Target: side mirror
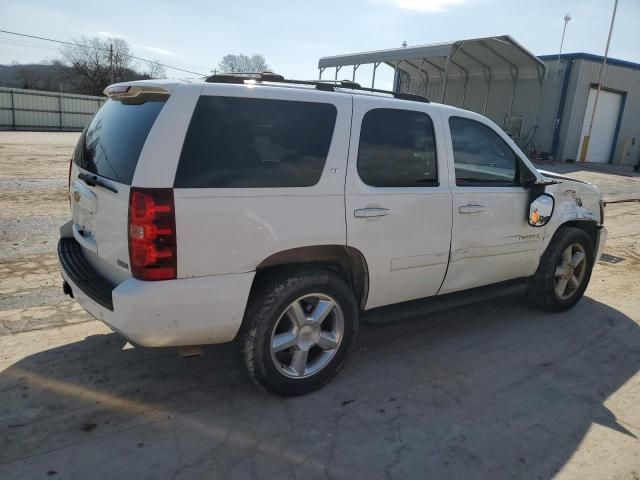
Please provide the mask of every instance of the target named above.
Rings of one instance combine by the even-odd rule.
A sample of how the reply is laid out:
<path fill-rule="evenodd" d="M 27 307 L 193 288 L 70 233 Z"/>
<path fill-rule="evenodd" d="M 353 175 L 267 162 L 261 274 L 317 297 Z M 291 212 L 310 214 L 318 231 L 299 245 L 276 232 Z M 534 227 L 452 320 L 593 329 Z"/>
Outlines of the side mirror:
<path fill-rule="evenodd" d="M 528 224 L 534 227 L 540 227 L 546 225 L 551 218 L 553 212 L 555 200 L 551 195 L 543 193 L 532 201 L 529 208 Z"/>

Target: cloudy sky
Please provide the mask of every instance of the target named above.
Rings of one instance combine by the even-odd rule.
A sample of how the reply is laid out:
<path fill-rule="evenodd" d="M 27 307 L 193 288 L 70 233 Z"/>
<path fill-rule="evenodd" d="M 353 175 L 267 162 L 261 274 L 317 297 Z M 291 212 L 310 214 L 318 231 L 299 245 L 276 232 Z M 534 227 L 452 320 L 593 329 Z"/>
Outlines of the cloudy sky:
<path fill-rule="evenodd" d="M 399 47 L 403 41 L 413 45 L 494 35 L 509 34 L 535 54 L 557 54 L 565 14 L 570 13 L 573 18 L 568 27 L 564 51 L 603 54 L 614 0 L 295 0 L 238 0 L 234 1 L 156 0 L 101 1 L 79 0 L 0 0 L 0 29 L 65 40 L 83 36 L 122 36 L 129 42 L 136 55 L 205 74 L 214 69 L 225 53 L 263 54 L 272 70 L 293 78 L 316 78 L 317 61 L 322 56 Z M 640 63 L 640 0 L 620 0 L 610 56 Z M 59 49 L 54 45 L 34 40 L 21 39 L 0 33 L 0 65 L 15 61 L 26 63 L 57 58 Z M 170 76 L 183 77 L 183 73 L 166 70 Z"/>

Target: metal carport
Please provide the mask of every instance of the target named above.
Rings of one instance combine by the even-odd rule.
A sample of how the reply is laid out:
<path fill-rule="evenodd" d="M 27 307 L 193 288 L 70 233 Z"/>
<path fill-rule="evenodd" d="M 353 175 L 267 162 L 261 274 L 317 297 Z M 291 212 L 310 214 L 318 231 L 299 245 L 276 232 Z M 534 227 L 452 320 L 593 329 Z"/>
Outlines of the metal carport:
<path fill-rule="evenodd" d="M 446 103 L 447 88 L 454 82 L 462 84 L 462 107 L 466 108 L 468 89 L 470 82 L 481 82 L 485 85 L 483 102 L 480 107 L 474 109 L 485 115 L 492 89 L 498 82 L 511 84 L 510 94 L 501 93 L 506 100 L 506 123 L 510 121 L 517 90 L 522 82 L 535 80 L 538 86 L 538 100 L 535 109 L 534 125 L 537 125 L 537 117 L 542 97 L 542 86 L 547 74 L 547 67 L 542 61 L 508 35 L 490 37 L 462 40 L 451 42 L 325 57 L 320 59 L 318 65 L 320 78 L 330 68 L 335 69 L 334 78 L 338 79 L 339 72 L 345 67 L 352 67 L 352 80 L 355 80 L 356 71 L 361 65 L 372 64 L 373 68 L 371 83 L 374 87 L 376 71 L 381 64 L 386 64 L 395 69 L 394 89 L 428 96 L 426 92 L 431 92 L 435 100 Z"/>

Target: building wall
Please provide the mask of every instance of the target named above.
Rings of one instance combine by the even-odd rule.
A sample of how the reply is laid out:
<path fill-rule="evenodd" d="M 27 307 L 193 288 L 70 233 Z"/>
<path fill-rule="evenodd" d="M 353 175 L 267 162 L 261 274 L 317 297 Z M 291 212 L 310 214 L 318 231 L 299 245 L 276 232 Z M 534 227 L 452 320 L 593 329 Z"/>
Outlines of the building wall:
<path fill-rule="evenodd" d="M 514 139 L 518 145 L 528 151 L 535 144 L 539 144 L 539 131 L 542 119 L 541 115 L 545 104 L 545 95 L 549 95 L 554 92 L 547 92 L 543 85 L 542 93 L 538 79 L 519 80 L 516 85 L 515 97 L 513 94 L 513 82 L 509 79 L 492 79 L 488 100 L 487 95 L 488 86 L 486 80 L 482 78 L 470 78 L 467 85 L 467 92 L 465 97 L 464 90 L 464 82 L 461 78 L 447 80 L 444 103 L 477 112 L 485 115 L 501 127 L 505 126 L 505 120 L 508 115 L 510 103 L 513 95 L 512 115 L 524 114 L 524 119 L 521 138 Z M 435 102 L 441 102 L 442 82 L 431 78 L 427 86 L 421 78 L 415 76 L 411 77 L 404 75 L 400 85 L 401 91 L 423 95 Z M 486 113 L 484 110 L 486 100 Z"/>
<path fill-rule="evenodd" d="M 559 160 L 576 159 L 581 141 L 581 135 L 589 91 L 592 85 L 597 84 L 601 62 L 566 56 L 562 58 L 558 69 L 555 58 L 544 58 L 549 73 L 543 84 L 542 94 L 537 80 L 522 80 L 518 82 L 512 110 L 512 114 L 524 114 L 523 137 L 515 140 L 528 154 L 534 144 Z M 624 164 L 636 164 L 640 155 L 640 69 L 619 65 L 610 65 L 606 67 L 603 82 L 603 88 L 625 93 L 621 123 L 614 150 L 613 163 L 619 163 L 621 154 L 626 145 Z M 457 79 L 448 81 L 444 103 L 482 113 L 488 87 L 484 78 L 471 78 L 468 83 L 466 99 L 463 106 L 464 82 Z M 508 79 L 493 80 L 485 115 L 503 128 L 513 90 L 512 82 Z M 441 101 L 442 81 L 433 79 L 426 85 L 421 77 L 402 75 L 400 86 L 401 90 L 426 96 L 437 103 Z M 560 98 L 566 81 L 566 97 Z M 553 142 L 557 131 L 557 143 L 555 152 Z M 634 137 L 636 145 L 632 146 Z"/>
<path fill-rule="evenodd" d="M 613 163 L 619 163 L 623 147 L 626 143 L 626 154 L 623 160 L 625 164 L 637 164 L 639 151 L 637 144 L 640 140 L 640 70 L 618 65 L 607 65 L 602 82 L 603 88 L 625 93 L 622 109 L 622 117 L 613 156 Z M 588 96 L 591 86 L 597 85 L 601 63 L 582 59 L 576 59 L 574 65 L 572 75 L 570 102 L 564 110 L 569 119 L 563 133 L 566 140 L 562 146 L 560 158 L 565 159 L 569 158 L 576 159 L 581 140 L 582 128 L 586 110 Z M 631 144 L 635 137 L 636 146 L 634 151 Z"/>
<path fill-rule="evenodd" d="M 539 146 L 542 151 L 547 152 L 551 155 L 554 156 L 553 145 L 554 135 L 558 132 L 559 142 L 561 138 L 559 134 L 563 125 L 560 120 L 560 102 L 564 85 L 570 78 L 570 63 L 562 61 L 559 66 L 554 62 L 547 62 L 548 74 L 543 84 L 543 95 L 538 122 L 538 127 L 535 139 L 535 144 Z M 567 84 L 566 88 L 568 92 L 569 85 Z"/>
<path fill-rule="evenodd" d="M 0 87 L 0 129 L 19 130 L 74 131 L 82 130 L 102 104 L 106 101 L 106 97 L 89 96 Z"/>

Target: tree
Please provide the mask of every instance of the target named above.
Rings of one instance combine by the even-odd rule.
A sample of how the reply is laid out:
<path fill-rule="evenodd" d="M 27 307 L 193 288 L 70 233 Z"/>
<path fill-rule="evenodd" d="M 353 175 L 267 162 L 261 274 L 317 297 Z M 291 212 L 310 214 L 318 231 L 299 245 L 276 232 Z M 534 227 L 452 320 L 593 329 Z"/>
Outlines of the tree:
<path fill-rule="evenodd" d="M 40 79 L 36 71 L 32 69 L 22 67 L 18 69 L 16 76 L 20 84 L 20 88 L 25 89 L 38 89 L 39 87 Z"/>
<path fill-rule="evenodd" d="M 147 66 L 147 70 L 141 74 L 145 77 L 149 79 L 157 79 L 166 78 L 167 76 L 165 68 L 159 64 L 159 60 L 153 60 L 152 62 L 148 62 Z"/>
<path fill-rule="evenodd" d="M 42 62 L 38 64 L 16 65 L 15 80 L 18 87 L 24 89 L 51 90 L 53 85 L 51 75 L 49 75 L 52 65 L 46 62 Z"/>
<path fill-rule="evenodd" d="M 90 38 L 82 37 L 73 41 L 77 45 L 65 45 L 61 50 L 63 62 L 71 68 L 74 74 L 72 80 L 76 91 L 87 94 L 100 95 L 106 86 L 112 83 L 130 79 L 133 67 L 128 43 L 123 38 L 112 38 L 105 40 L 96 37 Z"/>
<path fill-rule="evenodd" d="M 263 55 L 259 54 L 255 54 L 250 57 L 243 54 L 228 54 L 223 57 L 218 66 L 220 71 L 227 73 L 250 72 L 264 72 L 269 68 Z"/>

